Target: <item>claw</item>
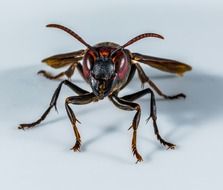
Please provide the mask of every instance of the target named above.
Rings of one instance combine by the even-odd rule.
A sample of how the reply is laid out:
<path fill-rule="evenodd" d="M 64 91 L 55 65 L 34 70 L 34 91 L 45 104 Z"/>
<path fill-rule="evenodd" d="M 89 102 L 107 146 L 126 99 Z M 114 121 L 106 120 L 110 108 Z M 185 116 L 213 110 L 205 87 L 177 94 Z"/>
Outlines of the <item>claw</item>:
<path fill-rule="evenodd" d="M 74 152 L 78 152 L 76 151 L 80 152 L 81 141 L 80 143 L 80 141 L 76 141 L 75 145 L 69 150 L 73 150 Z"/>
<path fill-rule="evenodd" d="M 176 147 L 176 145 L 172 144 L 168 145 L 166 146 L 168 146 L 167 149 L 167 150 L 172 149 L 173 151 Z"/>
<path fill-rule="evenodd" d="M 143 160 L 141 156 L 139 156 L 141 157 L 136 159 L 138 160 L 134 163 L 136 164 L 140 162 L 143 162 Z"/>
<path fill-rule="evenodd" d="M 41 70 L 36 73 L 39 75 L 45 73 L 45 71 L 43 70 Z"/>
<path fill-rule="evenodd" d="M 178 95 L 180 96 L 178 97 L 181 97 L 185 99 L 186 97 L 186 95 L 182 93 Z"/>
<path fill-rule="evenodd" d="M 23 128 L 25 127 L 20 124 L 18 127 L 18 129 L 26 130 Z"/>
<path fill-rule="evenodd" d="M 172 100 L 174 99 L 183 98 L 185 99 L 186 97 L 186 95 L 182 93 L 179 94 L 171 96 L 166 96 L 165 98 Z"/>
<path fill-rule="evenodd" d="M 73 147 L 69 150 L 73 150 L 74 152 L 78 152 L 76 151 L 80 152 L 80 146 L 79 148 L 75 147 Z"/>
<path fill-rule="evenodd" d="M 142 162 L 143 160 L 141 156 L 137 151 L 136 149 L 136 152 L 133 153 L 133 155 L 135 155 L 137 160 L 136 163 L 137 165 L 138 162 Z"/>
<path fill-rule="evenodd" d="M 31 128 L 32 126 L 28 124 L 21 124 L 18 126 L 18 130 L 19 129 L 25 130 L 25 128 Z"/>
<path fill-rule="evenodd" d="M 133 156 L 135 156 L 137 160 L 136 163 L 137 165 L 138 162 L 142 162 L 143 161 L 142 157 L 138 152 L 136 146 L 133 146 L 132 148 Z"/>

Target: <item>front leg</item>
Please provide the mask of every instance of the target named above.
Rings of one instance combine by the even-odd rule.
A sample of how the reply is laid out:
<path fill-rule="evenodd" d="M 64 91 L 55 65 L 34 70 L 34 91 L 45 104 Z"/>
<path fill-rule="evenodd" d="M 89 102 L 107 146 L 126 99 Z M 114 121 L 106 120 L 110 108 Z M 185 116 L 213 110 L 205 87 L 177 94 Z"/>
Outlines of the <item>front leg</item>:
<path fill-rule="evenodd" d="M 76 125 L 77 122 L 79 122 L 76 117 L 74 113 L 70 107 L 69 104 L 81 105 L 88 104 L 96 100 L 96 96 L 92 93 L 88 93 L 90 94 L 80 95 L 82 96 L 76 96 L 68 97 L 65 102 L 65 106 L 67 113 L 68 116 L 71 122 L 74 132 L 76 138 L 76 142 L 72 149 L 74 151 L 80 151 L 81 142 L 81 138 L 80 134 Z"/>
<path fill-rule="evenodd" d="M 88 91 L 84 90 L 67 80 L 65 80 L 61 82 L 55 91 L 52 97 L 50 104 L 47 109 L 42 115 L 41 117 L 34 122 L 26 124 L 20 124 L 18 128 L 18 129 L 22 129 L 34 127 L 42 122 L 47 116 L 50 112 L 54 106 L 57 111 L 56 102 L 57 104 L 57 100 L 63 84 L 64 84 L 70 88 L 75 92 L 80 95 L 83 95 L 89 93 Z"/>
<path fill-rule="evenodd" d="M 148 83 L 158 94 L 166 99 L 176 99 L 182 97 L 182 98 L 186 98 L 186 95 L 182 93 L 181 93 L 171 96 L 165 94 L 154 84 L 156 83 L 153 83 L 145 73 L 142 68 L 138 63 L 135 63 L 136 68 L 138 72 L 139 78 L 142 84 L 142 88 L 144 85 L 144 83 Z"/>
<path fill-rule="evenodd" d="M 117 97 L 116 95 L 112 95 L 108 97 L 112 102 L 114 105 L 123 110 L 132 111 L 136 111 L 136 113 L 133 119 L 133 121 L 131 127 L 129 129 L 133 128 L 132 145 L 132 150 L 133 154 L 136 158 L 137 159 L 136 163 L 143 161 L 142 157 L 139 153 L 137 149 L 137 131 L 140 119 L 141 113 L 141 109 L 139 105 L 135 103 L 126 101 Z"/>

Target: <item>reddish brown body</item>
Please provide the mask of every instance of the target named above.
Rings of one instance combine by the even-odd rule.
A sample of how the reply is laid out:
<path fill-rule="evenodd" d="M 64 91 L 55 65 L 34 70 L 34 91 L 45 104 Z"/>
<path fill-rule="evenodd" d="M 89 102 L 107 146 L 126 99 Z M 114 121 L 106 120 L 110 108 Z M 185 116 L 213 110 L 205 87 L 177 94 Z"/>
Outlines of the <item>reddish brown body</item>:
<path fill-rule="evenodd" d="M 138 162 L 143 160 L 137 149 L 136 143 L 137 139 L 137 131 L 141 115 L 141 106 L 134 101 L 145 95 L 150 95 L 150 114 L 147 120 L 152 119 L 155 134 L 160 143 L 169 148 L 173 149 L 175 145 L 166 141 L 160 136 L 156 121 L 157 120 L 155 96 L 153 90 L 154 89 L 158 94 L 166 99 L 175 99 L 181 97 L 185 98 L 186 96 L 181 93 L 171 96 L 164 94 L 149 78 L 145 73 L 139 63 L 143 63 L 160 70 L 181 75 L 192 68 L 188 65 L 174 60 L 154 57 L 137 53 L 131 53 L 126 47 L 143 38 L 154 37 L 164 39 L 161 35 L 152 33 L 141 34 L 130 40 L 122 46 L 111 42 L 104 42 L 92 46 L 85 42 L 78 34 L 63 26 L 55 24 L 48 25 L 48 27 L 58 28 L 67 32 L 88 48 L 86 49 L 64 54 L 55 55 L 45 59 L 42 61 L 54 68 L 60 68 L 66 66 L 70 66 L 67 70 L 54 76 L 46 71 L 41 70 L 38 74 L 43 74 L 46 78 L 55 79 L 65 76 L 70 79 L 76 67 L 84 79 L 92 88 L 92 92 L 89 92 L 79 87 L 68 80 L 63 80 L 56 89 L 54 93 L 49 106 L 39 119 L 33 123 L 25 124 L 20 124 L 19 129 L 23 129 L 33 127 L 37 125 L 43 121 L 49 113 L 52 108 L 56 106 L 57 101 L 62 85 L 65 85 L 72 89 L 79 96 L 72 96 L 67 98 L 65 102 L 65 107 L 73 128 L 76 139 L 76 142 L 72 149 L 75 151 L 80 150 L 81 142 L 81 138 L 76 124 L 78 121 L 69 104 L 81 105 L 99 101 L 106 97 L 108 97 L 115 106 L 123 110 L 132 111 L 136 111 L 132 124 L 129 129 L 133 129 L 132 140 L 132 150 Z M 129 84 L 137 70 L 139 77 L 143 87 L 144 83 L 148 83 L 152 88 L 148 87 L 140 91 L 119 98 L 119 92 Z"/>

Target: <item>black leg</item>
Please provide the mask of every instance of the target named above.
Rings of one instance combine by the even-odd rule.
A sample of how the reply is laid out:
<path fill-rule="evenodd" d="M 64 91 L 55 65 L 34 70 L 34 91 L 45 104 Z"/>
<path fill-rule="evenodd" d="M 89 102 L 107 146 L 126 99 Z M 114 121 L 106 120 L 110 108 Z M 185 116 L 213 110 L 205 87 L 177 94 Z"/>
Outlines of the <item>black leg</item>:
<path fill-rule="evenodd" d="M 76 67 L 77 63 L 72 63 L 68 69 L 67 70 L 60 73 L 56 75 L 52 75 L 52 74 L 44 70 L 40 70 L 37 74 L 41 74 L 45 77 L 52 80 L 58 79 L 64 76 L 65 76 L 69 79 L 70 79 L 74 72 Z"/>
<path fill-rule="evenodd" d="M 70 107 L 69 104 L 81 105 L 90 103 L 96 100 L 96 98 L 94 94 L 93 93 L 89 93 L 89 94 L 82 95 L 80 96 L 76 96 L 68 97 L 65 102 L 65 106 L 67 113 L 72 125 L 76 139 L 76 142 L 72 149 L 74 151 L 80 151 L 81 142 L 81 138 L 78 130 L 76 124 L 76 122 L 79 122 L 76 117 L 74 113 Z"/>
<path fill-rule="evenodd" d="M 143 160 L 137 149 L 137 131 L 140 119 L 141 113 L 141 109 L 139 105 L 135 103 L 126 101 L 121 99 L 114 95 L 112 95 L 109 97 L 111 101 L 112 101 L 114 105 L 123 110 L 132 111 L 136 110 L 136 113 L 133 119 L 133 121 L 131 127 L 129 129 L 133 128 L 132 145 L 132 151 L 134 156 L 136 156 L 137 162 L 135 163 L 139 162 L 143 161 Z"/>
<path fill-rule="evenodd" d="M 30 128 L 35 126 L 41 123 L 46 117 L 49 113 L 52 108 L 55 107 L 56 111 L 57 109 L 56 105 L 57 101 L 62 85 L 64 84 L 68 86 L 70 88 L 75 92 L 80 95 L 83 95 L 89 93 L 88 91 L 84 90 L 67 80 L 65 80 L 61 82 L 55 91 L 52 97 L 49 107 L 47 109 L 39 119 L 32 123 L 24 124 L 20 124 L 18 128 L 21 129 Z"/>
<path fill-rule="evenodd" d="M 147 94 L 151 94 L 150 112 L 150 116 L 147 120 L 148 122 L 151 117 L 153 121 L 154 132 L 157 138 L 160 142 L 162 144 L 165 146 L 166 146 L 171 149 L 174 149 L 175 147 L 175 145 L 166 141 L 160 136 L 158 128 L 156 121 L 157 120 L 156 107 L 155 96 L 152 90 L 148 88 L 141 91 L 119 98 L 128 101 L 133 101 Z"/>
<path fill-rule="evenodd" d="M 145 85 L 143 84 L 147 82 L 158 94 L 166 99 L 176 99 L 182 97 L 182 98 L 186 98 L 186 95 L 182 93 L 181 93 L 171 96 L 165 94 L 154 84 L 156 83 L 153 83 L 145 73 L 142 68 L 138 63 L 135 63 L 136 68 L 138 72 L 139 78 L 142 84 L 142 87 Z"/>

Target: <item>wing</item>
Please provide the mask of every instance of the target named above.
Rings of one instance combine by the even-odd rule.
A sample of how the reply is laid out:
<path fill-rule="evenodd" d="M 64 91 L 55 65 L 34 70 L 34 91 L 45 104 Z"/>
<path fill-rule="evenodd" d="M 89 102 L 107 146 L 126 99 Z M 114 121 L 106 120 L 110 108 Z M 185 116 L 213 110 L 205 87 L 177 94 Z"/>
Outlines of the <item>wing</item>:
<path fill-rule="evenodd" d="M 71 63 L 77 62 L 81 60 L 83 58 L 85 50 L 81 50 L 77 51 L 68 53 L 55 55 L 42 60 L 42 62 L 43 62 L 50 66 L 54 68 L 59 68 L 69 65 Z"/>
<path fill-rule="evenodd" d="M 184 72 L 192 70 L 192 68 L 191 66 L 184 63 L 182 63 L 178 61 L 167 59 L 155 57 L 144 55 L 137 53 L 132 53 L 132 60 L 138 61 L 139 62 L 144 63 L 150 66 L 160 70 L 163 71 L 171 73 L 176 73 L 174 74 L 182 75 Z"/>

